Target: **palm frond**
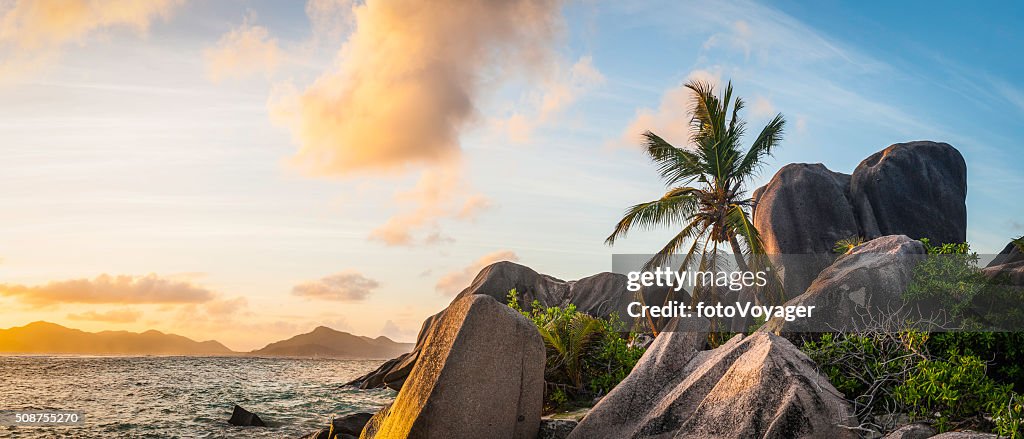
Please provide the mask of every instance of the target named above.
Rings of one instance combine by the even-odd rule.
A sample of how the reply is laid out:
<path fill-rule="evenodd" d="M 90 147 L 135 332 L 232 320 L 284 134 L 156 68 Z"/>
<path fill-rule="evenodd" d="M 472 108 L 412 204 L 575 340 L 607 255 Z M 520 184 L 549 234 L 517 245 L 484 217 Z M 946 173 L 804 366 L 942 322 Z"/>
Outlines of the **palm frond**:
<path fill-rule="evenodd" d="M 700 191 L 695 188 L 683 187 L 673 189 L 666 193 L 662 198 L 630 207 L 616 226 L 613 232 L 606 239 L 606 244 L 612 245 L 617 238 L 624 236 L 631 230 L 636 227 L 647 229 L 657 225 L 669 226 L 680 223 L 693 213 L 697 206 L 698 200 L 694 193 Z"/>
<path fill-rule="evenodd" d="M 702 222 L 694 220 L 685 227 L 675 236 L 660 250 L 652 256 L 652 257 L 643 267 L 644 270 L 651 270 L 664 265 L 674 254 L 678 254 L 680 249 L 688 240 L 693 239 L 693 246 L 700 242 L 697 238 L 705 233 L 706 228 Z M 692 249 L 687 254 L 692 253 Z"/>
<path fill-rule="evenodd" d="M 730 207 L 726 217 L 727 225 L 735 235 L 742 237 L 741 245 L 744 249 L 746 254 L 743 256 L 749 256 L 752 254 L 765 254 L 763 241 L 758 231 L 751 221 L 746 210 L 739 205 L 734 204 Z"/>
<path fill-rule="evenodd" d="M 752 175 L 763 162 L 764 158 L 771 155 L 774 148 L 780 144 L 783 137 L 785 125 L 785 120 L 781 114 L 777 114 L 762 130 L 749 149 L 737 167 L 736 172 L 740 178 L 744 179 Z"/>
<path fill-rule="evenodd" d="M 700 159 L 693 153 L 676 147 L 654 133 L 648 131 L 643 133 L 645 150 L 650 158 L 654 161 L 665 184 L 669 186 L 682 183 L 686 184 L 699 177 L 703 172 Z"/>

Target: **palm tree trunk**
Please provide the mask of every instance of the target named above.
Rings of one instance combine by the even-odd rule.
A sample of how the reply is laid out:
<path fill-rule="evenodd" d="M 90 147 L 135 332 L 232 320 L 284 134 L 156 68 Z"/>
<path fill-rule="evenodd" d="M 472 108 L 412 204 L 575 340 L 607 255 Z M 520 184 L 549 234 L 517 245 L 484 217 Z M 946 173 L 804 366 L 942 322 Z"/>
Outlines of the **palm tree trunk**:
<path fill-rule="evenodd" d="M 737 268 L 741 271 L 745 272 L 749 271 L 749 267 L 747 263 L 744 258 L 742 250 L 740 247 L 735 234 L 733 234 L 729 240 L 733 253 L 737 263 Z"/>

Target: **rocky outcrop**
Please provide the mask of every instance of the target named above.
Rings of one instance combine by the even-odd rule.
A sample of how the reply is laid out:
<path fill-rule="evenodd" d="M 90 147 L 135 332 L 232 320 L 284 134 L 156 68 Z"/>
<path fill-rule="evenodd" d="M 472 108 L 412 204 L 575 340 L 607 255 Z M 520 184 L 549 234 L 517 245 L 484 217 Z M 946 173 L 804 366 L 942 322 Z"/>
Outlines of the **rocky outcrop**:
<path fill-rule="evenodd" d="M 374 370 L 345 384 L 349 386 L 355 386 L 364 389 L 387 387 L 398 391 L 411 371 L 422 350 L 424 340 L 435 322 L 440 318 L 443 311 L 425 319 L 418 334 L 416 343 L 412 351 L 386 362 Z"/>
<path fill-rule="evenodd" d="M 615 311 L 628 326 L 634 323 L 625 312 L 629 302 L 635 300 L 636 294 L 626 290 L 627 280 L 625 275 L 606 272 L 574 281 L 565 281 L 538 273 L 528 267 L 504 260 L 487 266 L 476 276 L 471 285 L 462 291 L 454 301 L 476 295 L 489 296 L 504 304 L 510 290 L 515 289 L 519 295 L 519 303 L 527 310 L 535 299 L 544 307 L 575 305 L 580 312 L 605 318 Z M 426 319 L 421 328 L 416 345 L 411 352 L 385 363 L 375 370 L 346 384 L 365 388 L 388 387 L 399 390 L 420 356 L 425 335 L 429 332 L 433 324 L 445 311 Z M 672 292 L 666 287 L 644 288 L 641 293 L 647 303 L 663 303 Z M 671 296 L 676 300 L 689 300 L 685 293 Z"/>
<path fill-rule="evenodd" d="M 860 235 L 849 193 L 851 176 L 831 171 L 821 164 L 789 164 L 780 169 L 768 184 L 759 190 L 753 223 L 761 231 L 766 253 L 770 255 L 774 265 L 785 271 L 781 275 L 788 299 L 802 294 L 819 272 L 835 260 L 833 249 L 836 241 Z"/>
<path fill-rule="evenodd" d="M 707 323 L 691 319 L 673 332 L 663 332 L 637 364 L 632 373 L 599 402 L 569 435 L 571 439 L 605 438 L 667 438 L 671 437 L 732 438 L 853 438 L 857 436 L 843 426 L 852 426 L 853 418 L 848 404 L 826 379 L 817 372 L 812 361 L 785 339 L 768 333 L 756 333 L 748 337 L 737 335 L 720 347 L 709 351 L 698 351 L 708 328 Z"/>
<path fill-rule="evenodd" d="M 902 426 L 883 437 L 883 439 L 926 439 L 932 437 L 936 434 L 936 430 L 929 425 L 920 423 L 913 423 Z"/>
<path fill-rule="evenodd" d="M 545 353 L 544 344 L 534 324 L 505 305 L 486 295 L 470 295 L 456 300 L 430 329 L 424 341 L 419 358 L 390 408 L 370 421 L 360 437 L 366 438 L 481 437 L 534 439 L 538 431 L 542 406 Z"/>
<path fill-rule="evenodd" d="M 306 439 L 347 439 L 358 438 L 362 431 L 374 414 L 366 413 L 356 413 L 332 419 L 331 426 L 320 430 L 304 438 Z"/>
<path fill-rule="evenodd" d="M 265 427 L 266 425 L 260 418 L 259 416 L 235 404 L 232 415 L 228 421 L 229 424 L 236 426 L 252 426 Z"/>
<path fill-rule="evenodd" d="M 936 243 L 958 243 L 966 241 L 967 214 L 966 209 L 967 173 L 966 164 L 961 154 L 949 144 L 926 141 L 917 141 L 892 145 L 870 156 L 859 164 L 852 175 L 850 192 L 864 236 L 871 238 L 879 236 L 901 234 L 917 239 L 928 238 Z"/>
<path fill-rule="evenodd" d="M 820 271 L 831 263 L 834 243 L 841 239 L 855 237 L 870 239 L 890 235 L 906 235 L 914 239 L 929 238 L 934 243 L 957 243 L 966 241 L 966 165 L 960 153 L 949 144 L 926 141 L 893 144 L 862 161 L 850 176 L 832 171 L 819 164 L 793 164 L 783 167 L 768 184 L 754 191 L 755 202 L 754 221 L 776 266 L 780 269 L 787 297 L 791 298 L 803 293 Z"/>
<path fill-rule="evenodd" d="M 1012 242 L 1003 249 L 983 271 L 984 275 L 990 279 L 1002 278 L 1001 280 L 1018 287 L 1024 287 L 1024 253 Z"/>
<path fill-rule="evenodd" d="M 515 289 L 521 302 L 526 310 L 535 299 L 545 306 L 551 306 L 561 303 L 568 293 L 570 284 L 562 280 L 547 275 L 543 275 L 526 266 L 507 261 L 502 261 L 489 265 L 480 271 L 469 286 L 462 291 L 456 296 L 455 301 L 470 295 L 488 295 L 500 302 L 505 303 L 510 290 Z"/>
<path fill-rule="evenodd" d="M 540 274 L 528 267 L 510 261 L 500 261 L 485 267 L 474 279 L 470 286 L 459 293 L 455 300 L 472 295 L 488 295 L 503 303 L 507 303 L 507 296 L 510 290 L 516 289 L 522 307 L 527 310 L 535 299 L 544 307 L 559 306 L 563 307 L 573 304 L 581 312 L 604 318 L 613 313 L 618 313 L 620 318 L 626 319 L 625 309 L 629 302 L 635 300 L 636 294 L 627 291 L 627 279 L 624 274 L 605 272 L 573 281 L 564 281 L 548 275 Z M 641 291 L 645 300 L 651 303 L 662 302 L 669 293 L 668 288 L 646 288 Z"/>
<path fill-rule="evenodd" d="M 780 318 L 772 318 L 760 330 L 775 333 L 828 332 L 861 329 L 865 323 L 864 316 L 873 313 L 891 313 L 902 308 L 903 302 L 902 296 L 912 278 L 913 269 L 925 256 L 925 250 L 921 242 L 902 235 L 881 237 L 858 246 L 820 273 L 804 294 L 786 302 L 785 306 L 814 306 L 815 311 L 811 318 L 793 320 L 788 322 Z"/>

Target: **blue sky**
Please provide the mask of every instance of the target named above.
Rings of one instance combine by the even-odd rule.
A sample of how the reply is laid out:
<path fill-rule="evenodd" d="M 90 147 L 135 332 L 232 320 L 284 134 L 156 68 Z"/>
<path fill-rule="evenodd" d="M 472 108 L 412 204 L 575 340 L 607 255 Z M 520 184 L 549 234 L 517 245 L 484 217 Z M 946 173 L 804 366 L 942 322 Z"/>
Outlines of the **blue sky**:
<path fill-rule="evenodd" d="M 413 47 L 410 57 L 435 55 L 475 83 L 465 87 L 445 77 L 419 78 L 421 82 L 450 88 L 473 107 L 467 114 L 447 93 L 426 96 L 455 109 L 417 108 L 400 117 L 446 116 L 457 121 L 432 144 L 395 146 L 374 137 L 355 147 L 340 141 L 365 132 L 337 121 L 365 102 L 356 100 L 319 120 L 316 112 L 293 113 L 333 99 L 368 65 L 391 70 L 401 57 L 374 59 L 374 37 L 396 32 L 451 32 L 451 26 L 423 24 L 439 17 L 409 5 L 404 16 L 387 16 L 388 11 L 337 0 L 316 11 L 298 3 L 240 1 L 151 3 L 153 9 L 112 17 L 97 11 L 77 17 L 78 33 L 57 32 L 20 14 L 25 3 L 0 4 L 0 13 L 10 17 L 0 35 L 0 201 L 0 283 L 60 301 L 27 300 L 25 294 L 0 296 L 0 328 L 43 319 L 86 329 L 157 329 L 225 341 L 231 348 L 248 349 L 323 324 L 365 335 L 412 339 L 422 319 L 442 308 L 487 260 L 512 257 L 544 273 L 571 279 L 611 269 L 611 253 L 648 253 L 660 247 L 673 231 L 637 232 L 611 249 L 602 242 L 626 206 L 658 196 L 664 188 L 634 143 L 642 128 L 675 136 L 686 122 L 678 88 L 690 77 L 732 82 L 748 103 L 746 118 L 756 128 L 781 111 L 790 123 L 785 142 L 749 189 L 762 185 L 783 163 L 810 162 L 848 173 L 865 157 L 893 143 L 923 139 L 950 142 L 968 162 L 968 238 L 979 252 L 993 252 L 1024 231 L 1024 210 L 1013 194 L 1024 185 L 1021 139 L 1024 135 L 1024 90 L 1020 4 L 963 5 L 770 2 L 571 2 L 554 8 L 545 2 L 507 2 L 538 7 L 528 19 L 495 17 L 486 10 L 455 10 L 453 20 L 485 14 L 491 29 L 470 25 L 445 42 L 482 41 L 455 49 L 479 55 L 481 60 L 455 58 L 447 50 Z M 113 282 L 124 294 L 82 300 L 74 285 L 98 288 Z M 155 281 L 169 296 L 142 302 L 131 297 Z M 384 129 L 372 136 L 402 138 L 402 129 Z M 338 159 L 305 169 L 295 161 Z M 206 292 L 199 296 L 173 295 L 184 287 Z M 101 274 L 129 276 L 121 283 L 100 279 Z M 376 142 L 395 151 L 376 155 Z M 407 102 L 385 96 L 375 103 Z"/>

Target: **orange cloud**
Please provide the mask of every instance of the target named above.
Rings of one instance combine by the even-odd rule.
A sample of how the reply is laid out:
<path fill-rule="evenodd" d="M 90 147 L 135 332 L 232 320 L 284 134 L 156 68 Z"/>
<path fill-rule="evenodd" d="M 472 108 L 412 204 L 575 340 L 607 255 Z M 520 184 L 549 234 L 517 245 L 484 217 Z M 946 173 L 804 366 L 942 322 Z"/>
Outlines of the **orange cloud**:
<path fill-rule="evenodd" d="M 37 306 L 47 306 L 65 303 L 116 304 L 169 304 L 202 303 L 213 299 L 214 295 L 211 291 L 187 282 L 165 279 L 153 274 L 138 276 L 102 274 L 93 279 L 79 279 L 51 282 L 44 285 L 30 286 L 11 284 L 0 284 L 0 296 L 12 297 L 29 304 Z"/>
<path fill-rule="evenodd" d="M 639 146 L 642 141 L 642 134 L 646 131 L 651 131 L 678 147 L 684 147 L 690 145 L 690 127 L 688 122 L 692 116 L 690 112 L 692 105 L 692 92 L 682 84 L 663 92 L 658 109 L 644 108 L 638 109 L 634 118 L 628 125 L 616 145 L 627 146 Z M 695 70 L 689 74 L 687 81 L 694 79 L 712 83 L 717 86 L 721 81 L 718 74 L 704 70 Z"/>
<path fill-rule="evenodd" d="M 355 30 L 341 48 L 338 65 L 301 92 L 292 87 L 280 86 L 268 102 L 274 120 L 288 127 L 300 148 L 292 162 L 310 174 L 318 176 L 350 176 L 374 172 L 396 174 L 417 170 L 425 174 L 412 193 L 423 195 L 370 236 L 389 244 L 413 243 L 413 233 L 436 226 L 436 219 L 453 213 L 466 196 L 459 182 L 462 174 L 460 133 L 475 120 L 484 76 L 502 66 L 518 66 L 528 72 L 529 66 L 547 64 L 552 56 L 548 43 L 561 22 L 557 0 L 513 0 L 497 2 L 482 0 L 427 2 L 416 0 L 370 0 L 352 8 Z M 397 195 L 408 199 L 408 192 Z"/>
<path fill-rule="evenodd" d="M 518 261 L 519 257 L 515 252 L 508 250 L 494 252 L 483 256 L 468 266 L 458 270 L 443 275 L 438 281 L 435 287 L 436 291 L 442 294 L 451 296 L 455 295 L 468 286 L 479 272 L 488 265 L 501 261 Z"/>
<path fill-rule="evenodd" d="M 275 38 L 270 37 L 268 30 L 264 27 L 251 24 L 247 18 L 240 27 L 232 30 L 223 36 L 215 46 L 204 50 L 203 55 L 207 68 L 208 77 L 216 83 L 225 79 L 244 77 L 262 73 L 269 75 L 274 72 L 281 63 L 283 54 Z"/>
<path fill-rule="evenodd" d="M 352 302 L 365 300 L 371 292 L 380 285 L 377 281 L 366 277 L 359 273 L 351 270 L 347 270 L 315 281 L 306 282 L 293 287 L 292 294 L 297 296 L 323 300 L 346 302 Z"/>
<path fill-rule="evenodd" d="M 0 51 L 6 54 L 5 59 L 0 62 L 0 81 L 16 78 L 39 68 L 59 56 L 60 48 L 71 43 L 84 43 L 87 37 L 108 28 L 121 27 L 130 28 L 141 33 L 146 32 L 154 18 L 167 17 L 182 0 L 17 0 L 0 12 Z"/>
<path fill-rule="evenodd" d="M 82 313 L 72 313 L 67 315 L 67 318 L 73 320 L 80 320 L 106 322 L 113 323 L 131 323 L 137 321 L 142 314 L 137 311 L 129 309 L 122 309 L 118 310 L 112 310 L 101 313 L 94 311 L 90 311 Z"/>

